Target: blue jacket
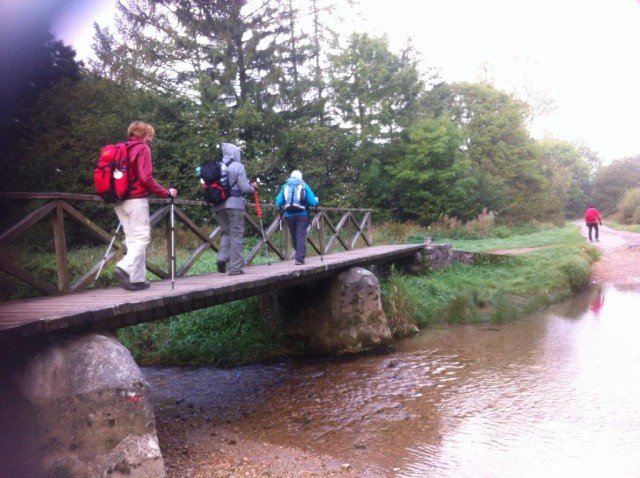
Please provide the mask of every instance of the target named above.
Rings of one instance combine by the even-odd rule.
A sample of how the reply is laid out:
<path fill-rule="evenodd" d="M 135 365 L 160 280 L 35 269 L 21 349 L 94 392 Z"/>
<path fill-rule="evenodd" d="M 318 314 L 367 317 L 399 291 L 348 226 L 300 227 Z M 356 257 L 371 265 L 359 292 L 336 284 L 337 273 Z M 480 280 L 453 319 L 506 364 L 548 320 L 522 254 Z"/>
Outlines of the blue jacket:
<path fill-rule="evenodd" d="M 281 188 L 279 193 L 276 199 L 276 205 L 281 208 L 284 206 L 284 189 L 287 184 L 293 187 L 298 186 L 302 181 L 306 193 L 306 197 L 307 205 L 313 207 L 317 206 L 320 203 L 312 190 L 309 185 L 305 183 L 301 180 L 296 178 L 289 178 Z M 290 212 L 284 211 L 284 218 L 296 216 L 308 215 L 308 210 L 306 209 L 299 212 Z"/>

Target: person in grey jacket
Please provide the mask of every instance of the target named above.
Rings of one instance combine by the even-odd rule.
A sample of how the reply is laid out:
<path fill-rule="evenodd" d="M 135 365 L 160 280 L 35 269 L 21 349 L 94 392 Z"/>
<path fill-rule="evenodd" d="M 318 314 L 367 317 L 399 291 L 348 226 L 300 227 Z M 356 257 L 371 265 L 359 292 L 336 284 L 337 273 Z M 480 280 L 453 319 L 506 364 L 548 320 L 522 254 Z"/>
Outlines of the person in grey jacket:
<path fill-rule="evenodd" d="M 236 275 L 243 274 L 244 258 L 243 253 L 244 219 L 245 202 L 241 194 L 250 194 L 259 188 L 256 182 L 250 183 L 247 177 L 245 168 L 241 161 L 241 153 L 238 147 L 229 143 L 223 143 L 221 147 L 223 156 L 222 160 L 227 167 L 228 181 L 230 188 L 230 195 L 223 203 L 213 206 L 213 211 L 222 231 L 220 249 L 217 255 L 217 271 L 225 274 L 228 265 L 230 275 Z"/>

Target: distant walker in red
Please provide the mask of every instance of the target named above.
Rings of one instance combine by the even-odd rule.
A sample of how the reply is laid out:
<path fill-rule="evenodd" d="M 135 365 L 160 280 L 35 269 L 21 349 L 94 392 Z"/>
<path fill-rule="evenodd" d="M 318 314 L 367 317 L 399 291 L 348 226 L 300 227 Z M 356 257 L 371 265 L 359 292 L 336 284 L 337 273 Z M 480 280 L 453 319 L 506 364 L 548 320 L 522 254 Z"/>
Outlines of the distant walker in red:
<path fill-rule="evenodd" d="M 589 241 L 593 242 L 592 234 L 592 230 L 595 230 L 595 240 L 599 242 L 599 230 L 598 226 L 602 224 L 602 219 L 599 213 L 594 206 L 590 205 L 585 212 L 584 216 L 586 224 L 588 228 L 588 233 Z"/>

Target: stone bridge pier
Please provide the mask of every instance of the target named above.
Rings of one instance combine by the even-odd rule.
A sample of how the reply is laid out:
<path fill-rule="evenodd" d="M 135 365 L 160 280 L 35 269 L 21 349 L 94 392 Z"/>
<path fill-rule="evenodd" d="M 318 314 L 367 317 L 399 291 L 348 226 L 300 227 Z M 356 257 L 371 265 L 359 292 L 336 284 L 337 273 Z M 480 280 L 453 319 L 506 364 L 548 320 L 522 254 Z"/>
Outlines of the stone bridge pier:
<path fill-rule="evenodd" d="M 36 352 L 4 363 L 0 378 L 3 384 L 0 396 L 0 476 L 20 478 L 61 477 L 77 478 L 120 477 L 156 478 L 165 476 L 164 465 L 157 438 L 148 384 L 129 352 L 116 338 L 108 333 L 91 333 L 67 338 L 53 343 Z"/>

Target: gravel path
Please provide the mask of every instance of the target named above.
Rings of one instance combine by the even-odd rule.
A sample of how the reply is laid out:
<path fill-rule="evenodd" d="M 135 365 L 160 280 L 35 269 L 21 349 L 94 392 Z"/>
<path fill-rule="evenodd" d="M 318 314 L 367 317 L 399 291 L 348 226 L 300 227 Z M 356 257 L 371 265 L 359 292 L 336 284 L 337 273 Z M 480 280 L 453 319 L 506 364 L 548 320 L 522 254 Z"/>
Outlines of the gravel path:
<path fill-rule="evenodd" d="M 602 256 L 600 260 L 594 264 L 592 279 L 594 283 L 605 283 L 629 286 L 640 286 L 640 234 L 615 230 L 605 226 L 600 227 L 599 241 L 591 243 L 600 249 Z M 581 230 L 586 239 L 588 234 L 586 226 L 580 222 Z"/>

